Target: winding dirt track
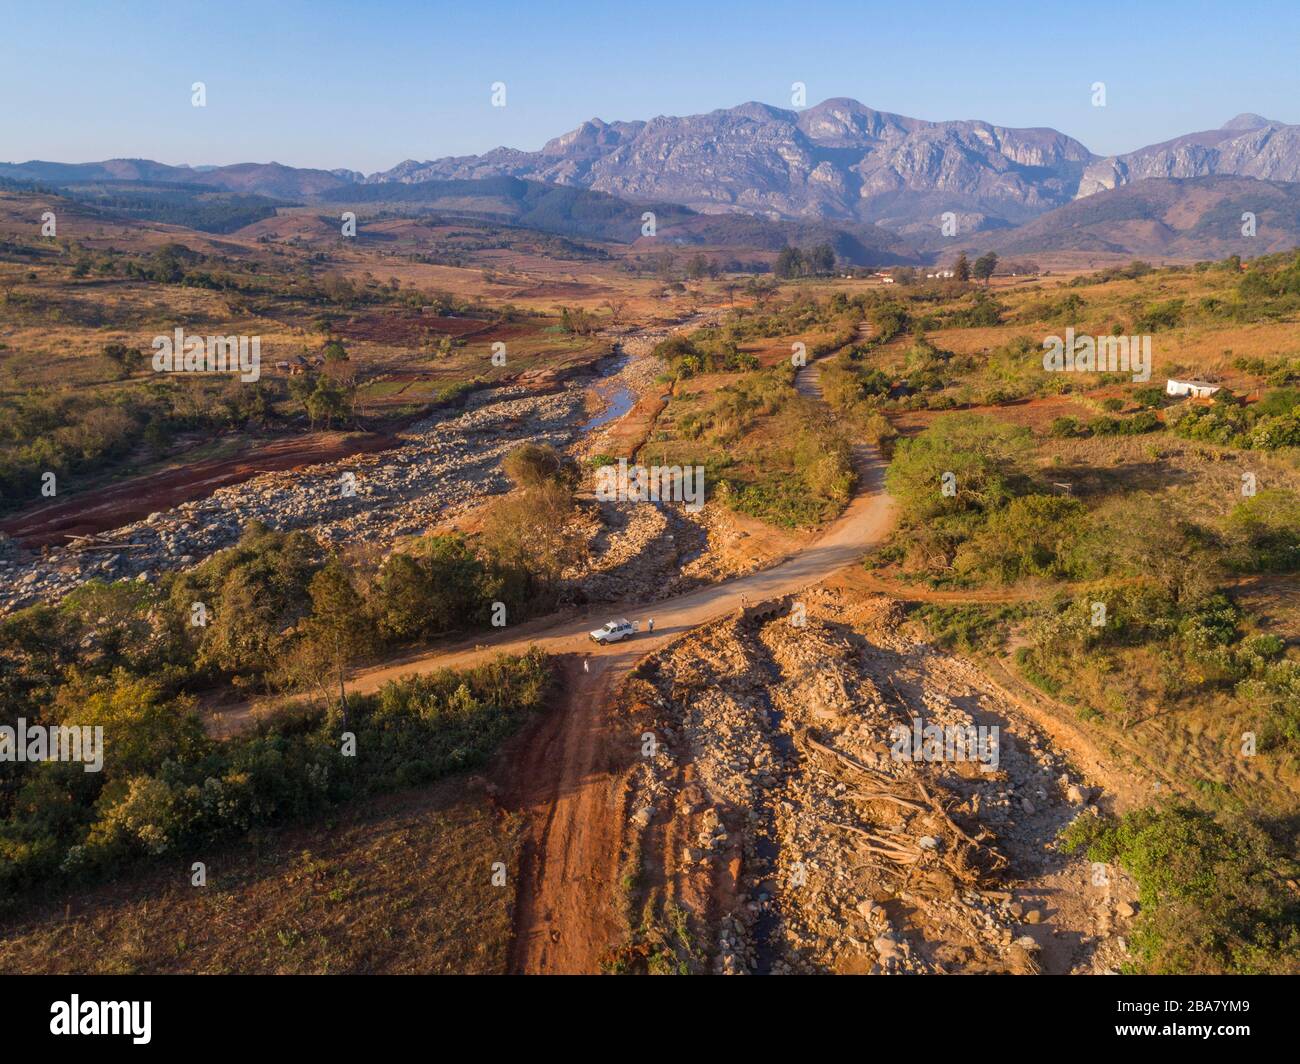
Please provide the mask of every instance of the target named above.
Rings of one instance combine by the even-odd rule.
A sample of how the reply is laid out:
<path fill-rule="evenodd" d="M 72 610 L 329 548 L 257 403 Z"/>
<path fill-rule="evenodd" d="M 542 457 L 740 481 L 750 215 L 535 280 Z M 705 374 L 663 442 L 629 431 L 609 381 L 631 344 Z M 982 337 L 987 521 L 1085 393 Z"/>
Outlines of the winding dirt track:
<path fill-rule="evenodd" d="M 858 492 L 844 513 L 813 544 L 772 568 L 646 606 L 602 608 L 602 612 L 560 622 L 537 622 L 492 641 L 413 658 L 356 674 L 350 689 L 365 694 L 401 677 L 475 662 L 505 652 L 520 652 L 532 645 L 564 658 L 563 694 L 559 707 L 511 747 L 502 799 L 506 806 L 525 815 L 528 821 L 516 907 L 511 969 L 521 973 L 581 973 L 594 971 L 618 934 L 615 911 L 622 818 L 620 791 L 621 771 L 634 756 L 639 736 L 621 731 L 611 711 L 616 686 L 637 660 L 683 633 L 749 605 L 795 593 L 851 565 L 886 538 L 893 525 L 893 502 L 883 488 L 884 464 L 865 445 L 855 450 Z M 586 634 L 605 619 L 622 615 L 638 621 L 641 631 L 629 641 L 602 649 L 590 641 Z M 802 370 L 799 383 L 817 395 L 817 365 Z M 656 622 L 652 637 L 644 629 L 649 616 Z"/>

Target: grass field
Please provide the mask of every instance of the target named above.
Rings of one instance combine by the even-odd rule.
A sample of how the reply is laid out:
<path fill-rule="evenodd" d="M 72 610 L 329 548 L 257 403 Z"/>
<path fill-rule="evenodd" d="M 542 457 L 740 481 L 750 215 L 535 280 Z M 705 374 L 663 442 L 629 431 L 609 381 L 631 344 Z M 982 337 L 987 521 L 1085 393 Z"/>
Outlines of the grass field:
<path fill-rule="evenodd" d="M 110 887 L 50 899 L 17 915 L 0 928 L 0 972 L 7 974 L 87 973 L 92 974 L 182 973 L 307 974 L 346 973 L 501 973 L 506 967 L 519 847 L 519 821 L 493 810 L 481 788 L 469 789 L 463 776 L 435 786 L 389 796 L 320 824 L 262 833 L 248 843 L 175 858 L 156 871 L 119 880 Z M 199 859 L 207 865 L 207 886 L 191 886 L 191 863 Z M 493 886 L 494 870 L 503 885 Z"/>

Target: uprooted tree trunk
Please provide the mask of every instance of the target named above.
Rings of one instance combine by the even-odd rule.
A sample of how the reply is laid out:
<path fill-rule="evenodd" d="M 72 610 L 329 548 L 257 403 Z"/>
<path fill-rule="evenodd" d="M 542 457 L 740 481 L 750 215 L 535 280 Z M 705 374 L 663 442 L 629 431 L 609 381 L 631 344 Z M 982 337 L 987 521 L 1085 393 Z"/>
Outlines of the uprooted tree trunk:
<path fill-rule="evenodd" d="M 866 851 L 893 864 L 913 869 L 924 864 L 938 863 L 963 883 L 974 884 L 1007 866 L 1007 859 L 985 842 L 993 836 L 982 829 L 974 838 L 956 823 L 941 800 L 916 773 L 895 779 L 820 741 L 806 733 L 801 739 L 811 750 L 849 769 L 867 784 L 867 789 L 850 792 L 849 796 L 868 802 L 884 802 L 913 813 L 927 815 L 938 824 L 943 843 L 942 849 L 927 850 L 914 837 L 880 828 L 871 830 L 835 821 L 825 821 L 833 826 L 864 838 Z"/>

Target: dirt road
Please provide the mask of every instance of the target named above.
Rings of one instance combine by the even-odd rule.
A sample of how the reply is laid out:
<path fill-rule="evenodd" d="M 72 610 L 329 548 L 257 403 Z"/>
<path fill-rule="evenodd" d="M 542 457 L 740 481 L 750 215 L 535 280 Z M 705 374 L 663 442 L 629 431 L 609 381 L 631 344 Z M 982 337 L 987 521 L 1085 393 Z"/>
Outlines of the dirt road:
<path fill-rule="evenodd" d="M 531 645 L 566 657 L 561 705 L 519 744 L 503 789 L 505 805 L 528 816 L 530 826 L 522 864 L 512 969 L 530 974 L 591 972 L 612 941 L 621 826 L 621 770 L 635 755 L 637 735 L 621 733 L 611 715 L 612 695 L 620 679 L 641 657 L 679 635 L 744 606 L 793 594 L 852 564 L 887 536 L 893 523 L 893 502 L 883 491 L 883 462 L 863 450 L 859 458 L 859 493 L 842 516 L 811 546 L 775 567 L 638 609 L 610 608 L 525 634 L 507 634 L 490 643 L 429 655 L 359 673 L 348 687 L 364 694 L 400 677 L 474 662 L 504 652 L 521 652 Z M 591 642 L 586 633 L 608 618 L 622 615 L 637 622 L 641 630 L 631 639 L 604 649 Z M 650 615 L 656 621 L 653 637 L 644 631 Z"/>
<path fill-rule="evenodd" d="M 862 444 L 853 450 L 858 489 L 848 507 L 816 541 L 776 566 L 633 610 L 608 605 L 561 623 L 525 626 L 517 635 L 506 628 L 498 638 L 459 648 L 447 649 L 359 672 L 348 685 L 356 693 L 371 693 L 391 680 L 452 666 L 461 666 L 502 653 L 518 652 L 534 645 L 552 654 L 581 653 L 602 657 L 638 659 L 671 638 L 748 604 L 779 598 L 821 581 L 838 570 L 856 562 L 866 551 L 882 542 L 893 527 L 893 501 L 884 491 L 885 463 L 872 448 Z M 606 648 L 595 647 L 586 634 L 605 620 L 626 614 L 632 621 L 655 618 L 654 638 L 641 631 L 634 639 Z M 816 380 L 817 363 L 802 370 L 796 383 L 799 387 L 806 373 Z"/>
<path fill-rule="evenodd" d="M 621 732 L 611 713 L 614 690 L 639 658 L 689 630 L 749 605 L 791 595 L 853 564 L 888 535 L 893 523 L 893 502 L 883 490 L 884 464 L 867 446 L 855 450 L 859 490 L 845 512 L 811 545 L 772 568 L 640 608 L 608 607 L 557 623 L 528 625 L 492 641 L 413 658 L 359 673 L 348 686 L 365 694 L 401 677 L 474 662 L 504 652 L 521 652 L 531 645 L 565 658 L 561 705 L 534 730 L 522 737 L 506 758 L 511 776 L 502 787 L 505 805 L 528 816 L 529 829 L 522 860 L 512 970 L 527 973 L 574 973 L 594 971 L 618 930 L 614 911 L 622 821 L 622 771 L 635 755 L 637 736 Z M 586 634 L 605 620 L 623 615 L 638 623 L 639 634 L 622 643 L 598 648 Z M 802 371 L 816 381 L 816 364 Z M 653 637 L 645 629 L 650 616 L 655 622 Z"/>
<path fill-rule="evenodd" d="M 740 608 L 744 604 L 779 598 L 811 585 L 858 560 L 869 548 L 879 544 L 893 527 L 893 500 L 883 492 L 884 464 L 864 447 L 858 455 L 859 492 L 847 509 L 820 538 L 800 552 L 774 567 L 635 609 L 606 605 L 579 617 L 515 636 L 507 628 L 498 639 L 463 648 L 441 651 L 359 672 L 349 683 L 350 691 L 368 693 L 399 677 L 469 664 L 502 653 L 520 652 L 533 645 L 551 654 L 584 653 L 596 658 L 639 658 L 670 638 Z M 605 620 L 622 615 L 642 624 L 652 615 L 656 624 L 653 638 L 642 632 L 632 639 L 605 649 L 595 646 L 586 634 Z"/>

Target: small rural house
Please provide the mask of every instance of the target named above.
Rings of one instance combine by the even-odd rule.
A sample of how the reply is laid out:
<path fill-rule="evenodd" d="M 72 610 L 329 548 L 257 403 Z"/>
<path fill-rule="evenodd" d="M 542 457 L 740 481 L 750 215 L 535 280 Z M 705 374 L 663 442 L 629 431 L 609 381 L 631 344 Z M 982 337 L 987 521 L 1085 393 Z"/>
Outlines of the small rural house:
<path fill-rule="evenodd" d="M 1220 390 L 1220 386 L 1212 383 L 1200 380 L 1181 380 L 1170 378 L 1166 384 L 1166 394 L 1173 396 L 1188 396 L 1194 398 L 1209 398 Z"/>

